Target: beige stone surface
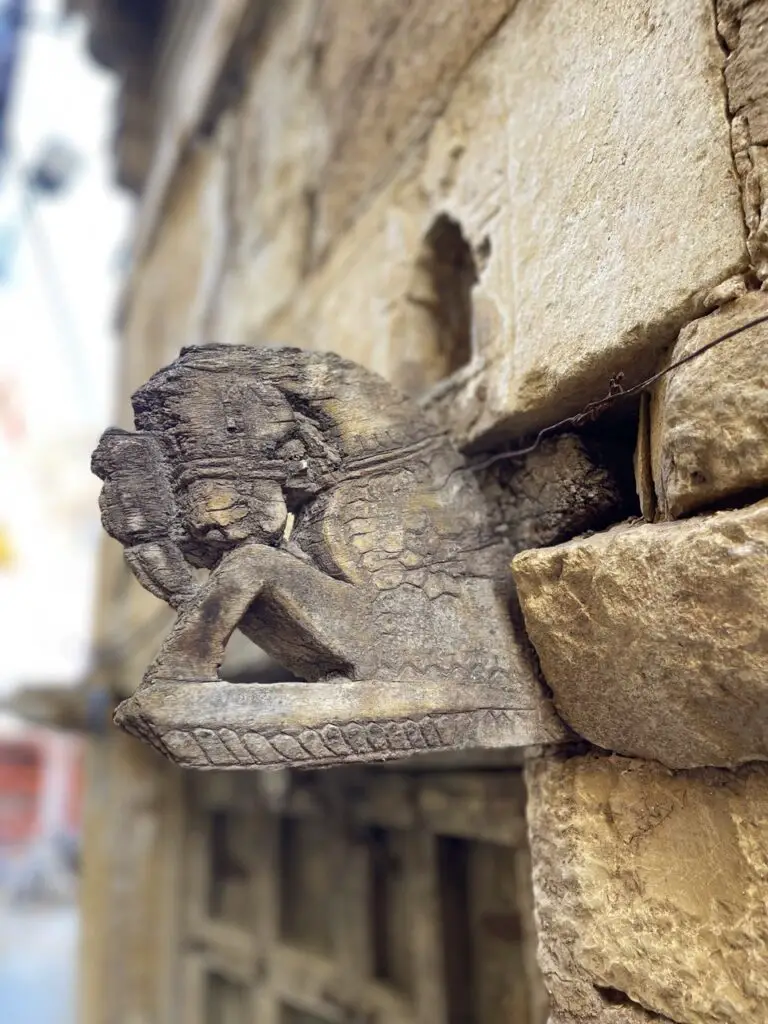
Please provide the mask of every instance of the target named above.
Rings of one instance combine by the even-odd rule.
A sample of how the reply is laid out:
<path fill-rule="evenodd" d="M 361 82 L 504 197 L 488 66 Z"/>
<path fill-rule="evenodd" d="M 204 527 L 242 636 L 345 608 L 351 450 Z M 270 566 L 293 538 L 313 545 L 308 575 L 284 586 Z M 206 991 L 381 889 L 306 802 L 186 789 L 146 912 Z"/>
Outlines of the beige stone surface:
<path fill-rule="evenodd" d="M 511 353 L 504 344 L 496 373 L 491 376 L 484 423 L 505 417 L 520 430 L 554 419 L 605 393 L 609 377 L 621 369 L 634 380 L 648 367 L 658 343 L 668 339 L 697 306 L 699 291 L 731 275 L 744 259 L 744 234 L 723 102 L 722 59 L 709 0 L 656 0 L 638 5 L 634 0 L 544 3 L 520 2 L 510 22 L 509 59 L 503 85 L 508 96 L 509 154 L 508 186 L 514 314 L 514 341 Z"/>
<path fill-rule="evenodd" d="M 234 204 L 238 251 L 228 267 L 216 315 L 217 335 L 236 341 L 257 342 L 263 338 L 343 354 L 379 372 L 413 393 L 439 382 L 454 366 L 440 333 L 441 310 L 433 313 L 437 297 L 433 270 L 439 274 L 440 253 L 429 253 L 428 237 L 440 218 L 450 217 L 465 241 L 469 260 L 474 260 L 480 280 L 472 297 L 475 336 L 484 337 L 502 329 L 508 336 L 506 254 L 510 249 L 503 209 L 506 153 L 504 95 L 497 87 L 509 56 L 495 39 L 465 74 L 448 111 L 438 124 L 429 146 L 407 155 L 394 178 L 335 242 L 322 265 L 308 275 L 308 235 L 313 217 L 308 198 L 317 187 L 317 170 L 327 138 L 318 122 L 317 101 L 312 129 L 298 112 L 281 118 L 280 81 L 287 76 L 286 61 L 274 69 L 269 88 L 253 86 L 247 120 L 254 122 L 267 97 L 277 94 L 274 132 L 248 128 L 254 143 L 240 146 Z M 307 29 L 296 23 L 290 83 L 306 74 L 302 51 Z M 302 107 L 299 87 L 287 88 L 295 111 Z M 268 54 L 259 73 L 265 75 L 272 59 Z M 250 151 L 253 168 L 247 172 Z"/>
<path fill-rule="evenodd" d="M 386 0 L 344 5 L 328 0 L 318 5 L 316 36 L 317 88 L 327 115 L 329 149 L 318 187 L 316 228 L 313 239 L 314 258 L 322 254 L 360 214 L 366 203 L 396 171 L 409 150 L 425 136 L 475 53 L 515 6 L 518 0 L 486 0 L 482 3 L 468 3 L 463 0 Z"/>
<path fill-rule="evenodd" d="M 229 241 L 222 287 L 216 298 L 215 324 L 218 339 L 228 341 L 253 340 L 251 332 L 293 299 L 309 266 L 317 178 L 326 159 L 329 135 L 316 81 L 315 46 L 317 3 L 299 0 L 283 7 L 266 44 L 258 51 L 242 101 L 235 113 L 237 121 L 230 172 L 227 213 Z"/>
<path fill-rule="evenodd" d="M 503 76 L 508 56 L 500 40 L 494 40 L 464 77 L 449 108 L 442 117 L 426 150 L 411 156 L 401 167 L 399 176 L 378 197 L 333 248 L 323 266 L 307 279 L 289 306 L 259 326 L 252 320 L 250 340 L 261 334 L 282 342 L 335 351 L 367 366 L 415 394 L 441 381 L 451 364 L 439 332 L 440 310 L 431 312 L 436 290 L 425 270 L 427 239 L 439 218 L 449 217 L 465 239 L 466 249 L 477 268 L 479 282 L 472 292 L 474 341 L 466 339 L 470 361 L 473 347 L 479 361 L 483 339 L 512 329 L 505 295 L 508 288 L 507 255 L 510 249 L 507 220 L 503 215 L 506 149 L 504 138 L 505 111 L 503 96 L 495 87 Z"/>
<path fill-rule="evenodd" d="M 143 97 L 145 114 L 154 122 L 157 130 L 143 132 L 154 144 L 149 176 L 143 184 L 143 194 L 136 232 L 135 250 L 143 255 L 163 217 L 163 207 L 174 176 L 197 132 L 216 84 L 224 74 L 224 68 L 234 39 L 245 23 L 248 6 L 247 0 L 218 0 L 216 4 L 178 5 L 168 12 L 166 33 L 163 43 L 167 48 L 163 56 L 161 75 L 153 82 L 145 81 L 151 76 L 145 66 L 138 73 L 146 83 L 147 95 Z"/>
<path fill-rule="evenodd" d="M 726 93 L 732 128 L 732 141 L 736 168 L 742 187 L 742 197 L 748 233 L 747 244 L 753 266 L 761 280 L 768 278 L 768 206 L 765 199 L 768 182 L 768 3 L 762 0 L 716 0 L 718 27 L 728 55 L 725 70 Z"/>
<path fill-rule="evenodd" d="M 438 216 L 451 216 L 462 232 L 476 265 L 470 366 L 443 399 L 460 433 L 473 440 L 500 430 L 517 433 L 542 425 L 605 393 L 612 374 L 624 370 L 628 383 L 654 368 L 661 346 L 704 307 L 705 296 L 746 264 L 745 233 L 723 98 L 721 53 L 709 0 L 655 0 L 641 10 L 629 0 L 583 5 L 574 0 L 545 4 L 522 0 L 464 69 L 443 111 L 405 147 L 364 148 L 364 136 L 334 150 L 333 133 L 317 99 L 309 122 L 294 112 L 295 134 L 261 155 L 265 186 L 254 208 L 254 238 L 270 220 L 264 206 L 272 202 L 275 219 L 258 250 L 250 252 L 251 267 L 266 259 L 271 270 L 232 273 L 220 310 L 234 340 L 256 340 L 260 335 L 351 355 L 395 380 L 409 360 L 415 384 L 427 389 L 452 368 L 442 357 L 427 315 L 418 272 L 426 239 Z M 311 175 L 307 164 L 328 159 L 332 150 L 340 174 L 361 182 L 366 160 L 389 169 L 345 231 L 330 215 L 332 181 L 325 172 Z M 322 235 L 323 263 L 299 268 L 308 236 Z M 306 74 L 299 54 L 282 78 L 298 112 L 293 83 Z M 338 46 L 362 46 L 367 32 L 353 18 Z M 298 139 L 313 139 L 312 159 L 292 157 Z M 395 102 L 383 79 L 376 88 L 383 111 Z M 277 91 L 265 87 L 252 93 L 258 105 Z M 398 44 L 413 57 L 419 50 L 411 36 Z"/>
<path fill-rule="evenodd" d="M 600 747 L 682 768 L 703 765 L 732 765 L 768 757 L 768 500 L 749 507 L 673 523 L 627 525 L 558 546 L 523 552 L 512 561 L 526 626 L 561 716 L 575 731 Z"/>
<path fill-rule="evenodd" d="M 708 769 L 674 774 L 657 765 L 624 758 L 591 756 L 540 759 L 528 764 L 528 816 L 532 853 L 540 961 L 553 1002 L 551 1024 L 635 1024 L 660 1018 L 683 1024 L 765 1024 L 768 990 L 768 767 L 755 765 L 731 771 Z"/>
<path fill-rule="evenodd" d="M 768 487 L 768 324 L 763 323 L 721 344 L 663 378 L 653 391 L 651 443 L 653 476 L 661 517 L 671 519 L 737 495 L 741 492 Z M 707 317 L 690 323 L 681 333 L 669 356 L 669 362 L 676 362 L 725 333 L 758 316 L 768 316 L 768 293 L 751 292 Z"/>
<path fill-rule="evenodd" d="M 132 426 L 127 397 L 153 373 L 177 356 L 182 346 L 202 343 L 206 338 L 211 302 L 217 288 L 228 245 L 226 209 L 227 183 L 227 152 L 230 125 L 224 123 L 215 138 L 196 149 L 176 176 L 161 223 L 152 246 L 134 270 L 124 304 L 124 344 L 122 353 L 120 414 L 123 426 Z"/>
<path fill-rule="evenodd" d="M 301 346 L 345 351 L 347 326 L 368 350 L 367 365 L 388 363 L 387 354 L 373 353 L 374 346 L 413 348 L 412 372 L 427 385 L 444 373 L 430 325 L 420 323 L 418 264 L 423 241 L 440 209 L 421 194 L 418 179 L 424 137 L 447 102 L 468 61 L 513 4 L 513 0 L 498 0 L 478 6 L 455 2 L 384 0 L 342 8 L 332 3 L 301 2 L 292 4 L 275 25 L 268 46 L 259 51 L 241 108 L 230 214 L 233 241 L 216 313 L 216 333 L 231 340 L 252 342 L 275 331 Z M 472 163 L 481 196 L 488 183 L 479 152 Z M 489 119 L 478 139 L 503 134 L 503 120 Z M 501 71 L 484 85 L 482 101 L 498 83 Z M 493 158 L 494 169 L 503 167 L 503 147 Z M 304 279 L 320 263 L 324 264 L 305 286 Z M 424 370 L 433 355 L 436 365 Z"/>

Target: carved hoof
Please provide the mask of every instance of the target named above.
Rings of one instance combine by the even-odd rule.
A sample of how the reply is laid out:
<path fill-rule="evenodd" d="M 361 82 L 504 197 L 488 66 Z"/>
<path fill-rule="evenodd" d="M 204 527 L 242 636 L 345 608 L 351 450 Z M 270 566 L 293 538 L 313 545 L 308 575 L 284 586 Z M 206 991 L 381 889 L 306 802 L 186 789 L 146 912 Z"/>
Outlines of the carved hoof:
<path fill-rule="evenodd" d="M 513 696 L 498 688 L 429 682 L 363 682 L 239 684 L 217 681 L 185 684 L 169 680 L 155 680 L 118 706 L 114 721 L 124 730 L 144 740 L 180 766 L 199 769 L 266 769 L 323 767 L 352 762 L 374 762 L 406 757 L 411 754 L 474 748 L 516 747 L 563 742 L 567 731 L 546 705 L 535 708 L 516 708 Z"/>

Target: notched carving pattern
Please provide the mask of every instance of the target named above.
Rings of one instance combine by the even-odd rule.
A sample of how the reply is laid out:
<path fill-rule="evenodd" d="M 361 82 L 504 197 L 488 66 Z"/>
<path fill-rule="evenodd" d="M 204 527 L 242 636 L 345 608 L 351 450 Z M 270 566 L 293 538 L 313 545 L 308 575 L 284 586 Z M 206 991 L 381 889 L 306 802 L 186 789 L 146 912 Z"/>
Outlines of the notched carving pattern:
<path fill-rule="evenodd" d="M 150 744 L 162 754 L 185 767 L 222 770 L 250 768 L 281 769 L 286 767 L 311 768 L 341 763 L 391 760 L 412 754 L 453 750 L 474 745 L 496 746 L 501 744 L 490 742 L 494 730 L 501 736 L 509 727 L 515 712 L 509 709 L 483 709 L 479 711 L 425 715 L 419 718 L 376 722 L 329 723 L 323 727 L 281 732 L 236 731 L 230 728 L 196 727 L 159 732 L 148 718 L 132 714 L 130 721 L 121 723 L 128 732 Z M 486 729 L 485 743 L 478 743 L 478 734 Z"/>

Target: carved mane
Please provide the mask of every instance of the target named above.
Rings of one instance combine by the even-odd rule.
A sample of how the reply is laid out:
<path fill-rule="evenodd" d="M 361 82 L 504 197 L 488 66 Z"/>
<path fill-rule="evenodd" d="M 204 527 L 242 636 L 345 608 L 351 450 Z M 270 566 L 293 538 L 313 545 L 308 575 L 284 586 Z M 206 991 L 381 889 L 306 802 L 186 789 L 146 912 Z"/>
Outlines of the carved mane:
<path fill-rule="evenodd" d="M 436 436 L 441 431 L 415 403 L 378 375 L 332 353 L 317 353 L 300 349 L 210 344 L 183 348 L 175 363 L 157 372 L 132 397 L 137 429 L 156 430 L 166 425 L 169 400 L 172 406 L 195 378 L 215 374 L 216 384 L 209 383 L 210 390 L 224 394 L 229 389 L 246 383 L 270 385 L 283 394 L 294 411 L 311 419 L 344 460 L 368 456 Z"/>

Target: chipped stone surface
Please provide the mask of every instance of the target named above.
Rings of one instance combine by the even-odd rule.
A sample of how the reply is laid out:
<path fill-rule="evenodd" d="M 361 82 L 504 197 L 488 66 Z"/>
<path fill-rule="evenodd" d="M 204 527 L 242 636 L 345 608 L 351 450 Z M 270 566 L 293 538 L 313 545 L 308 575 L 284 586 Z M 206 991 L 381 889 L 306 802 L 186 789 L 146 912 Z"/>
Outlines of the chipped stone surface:
<path fill-rule="evenodd" d="M 723 343 L 663 378 L 655 388 L 652 406 L 652 472 L 662 518 L 674 518 L 746 491 L 768 487 L 768 324 L 761 324 Z M 707 317 L 693 322 L 682 331 L 668 358 L 673 363 L 754 317 L 768 315 L 768 294 L 752 291 Z"/>
<path fill-rule="evenodd" d="M 700 517 L 682 522 L 624 526 L 554 547 L 523 552 L 514 559 L 513 570 L 528 631 L 561 716 L 575 731 L 600 747 L 629 755 L 654 759 L 675 768 L 709 765 L 728 766 L 768 757 L 768 646 L 765 639 L 768 604 L 768 500 L 746 508 Z"/>
<path fill-rule="evenodd" d="M 658 765 L 624 758 L 591 755 L 533 760 L 527 768 L 529 833 L 531 838 L 540 961 L 553 1002 L 551 1024 L 643 1024 L 660 1019 L 686 1024 L 764 1024 L 768 993 L 768 910 L 765 897 L 768 878 L 768 767 L 756 764 L 733 772 L 713 769 L 673 774 Z"/>

